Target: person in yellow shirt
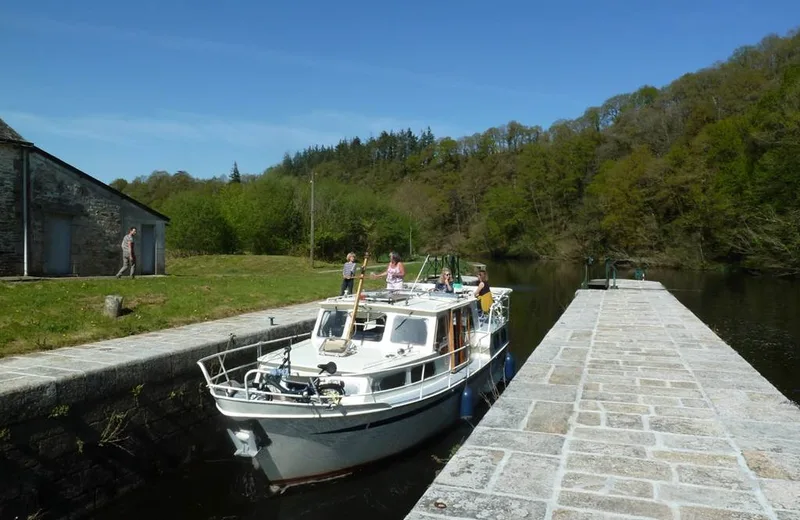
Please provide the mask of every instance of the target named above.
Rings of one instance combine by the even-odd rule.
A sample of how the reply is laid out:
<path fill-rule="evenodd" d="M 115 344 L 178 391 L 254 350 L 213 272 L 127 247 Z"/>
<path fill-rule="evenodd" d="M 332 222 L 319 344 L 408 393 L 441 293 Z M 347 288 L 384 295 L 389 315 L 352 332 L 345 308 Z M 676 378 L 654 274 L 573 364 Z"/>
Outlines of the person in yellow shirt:
<path fill-rule="evenodd" d="M 485 270 L 481 269 L 478 273 L 479 282 L 474 295 L 479 301 L 481 311 L 485 314 L 489 312 L 491 305 L 493 301 L 490 286 L 488 280 L 488 276 Z"/>

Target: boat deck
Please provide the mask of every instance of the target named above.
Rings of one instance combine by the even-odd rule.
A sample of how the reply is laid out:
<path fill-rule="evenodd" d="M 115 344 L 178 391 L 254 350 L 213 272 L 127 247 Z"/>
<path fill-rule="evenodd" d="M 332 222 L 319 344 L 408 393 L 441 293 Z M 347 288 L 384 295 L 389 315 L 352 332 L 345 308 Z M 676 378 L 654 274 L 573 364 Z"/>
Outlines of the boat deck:
<path fill-rule="evenodd" d="M 384 366 L 388 367 L 400 363 L 410 363 L 433 354 L 430 349 L 419 346 L 405 347 L 401 353 L 384 345 L 379 346 L 367 344 L 361 345 L 355 354 L 340 357 L 334 356 L 320 355 L 317 349 L 310 346 L 308 342 L 303 342 L 292 350 L 290 359 L 293 374 L 296 371 L 318 373 L 318 364 L 323 364 L 333 361 L 337 365 L 338 373 L 346 375 L 368 371 L 379 370 Z M 273 363 L 280 364 L 283 356 L 281 351 L 265 355 L 260 359 Z"/>
<path fill-rule="evenodd" d="M 581 290 L 505 390 L 406 518 L 412 520 L 447 518 L 476 519 L 480 518 L 570 520 L 800 520 L 800 410 L 657 282 L 617 280 L 618 290 Z"/>

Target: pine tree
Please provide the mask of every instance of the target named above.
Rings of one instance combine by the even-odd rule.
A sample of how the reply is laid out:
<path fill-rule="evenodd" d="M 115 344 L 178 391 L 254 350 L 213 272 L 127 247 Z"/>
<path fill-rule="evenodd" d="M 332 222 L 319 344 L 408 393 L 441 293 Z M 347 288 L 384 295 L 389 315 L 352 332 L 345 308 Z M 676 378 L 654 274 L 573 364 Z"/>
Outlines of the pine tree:
<path fill-rule="evenodd" d="M 241 176 L 236 162 L 235 160 L 230 176 L 230 182 L 233 183 L 241 183 Z"/>

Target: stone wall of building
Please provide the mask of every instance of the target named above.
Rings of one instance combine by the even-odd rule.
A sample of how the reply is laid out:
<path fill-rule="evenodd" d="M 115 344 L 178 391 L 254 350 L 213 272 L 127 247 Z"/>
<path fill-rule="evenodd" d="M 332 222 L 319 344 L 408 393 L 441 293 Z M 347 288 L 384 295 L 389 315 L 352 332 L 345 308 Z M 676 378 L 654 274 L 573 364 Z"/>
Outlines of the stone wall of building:
<path fill-rule="evenodd" d="M 69 222 L 69 272 L 64 274 L 84 276 L 115 274 L 122 265 L 120 244 L 124 235 L 131 226 L 136 226 L 141 234 L 142 226 L 153 226 L 155 242 L 155 274 L 165 274 L 165 221 L 122 196 L 103 184 L 77 172 L 69 166 L 36 148 L 28 149 L 29 197 L 29 227 L 28 275 L 51 275 L 47 265 L 46 229 L 51 218 Z M 23 213 L 23 146 L 0 142 L 0 276 L 19 276 L 24 274 Z M 142 234 L 136 242 L 137 273 L 142 274 Z"/>
<path fill-rule="evenodd" d="M 30 207 L 30 240 L 29 273 L 48 274 L 46 263 L 45 229 L 47 220 L 54 217 L 69 218 L 71 222 L 71 274 L 91 275 L 115 273 L 120 255 L 113 245 L 122 234 L 122 219 L 119 202 L 106 195 L 100 187 L 92 186 L 72 172 L 35 152 L 30 157 L 30 177 L 32 196 Z"/>
<path fill-rule="evenodd" d="M 57 217 L 70 219 L 71 241 L 70 253 L 71 275 L 108 275 L 116 273 L 121 265 L 120 243 L 128 228 L 133 225 L 139 228 L 144 224 L 155 225 L 157 273 L 164 274 L 164 221 L 118 195 L 106 187 L 93 182 L 57 161 L 35 150 L 30 156 L 30 178 L 32 198 L 30 206 L 30 237 L 29 272 L 33 274 L 46 274 L 45 230 L 47 218 Z M 141 241 L 137 245 L 137 258 L 141 258 Z"/>
<path fill-rule="evenodd" d="M 0 143 L 0 276 L 13 276 L 22 274 L 23 255 L 22 218 L 22 187 L 21 183 L 22 159 L 21 148 L 10 144 Z"/>

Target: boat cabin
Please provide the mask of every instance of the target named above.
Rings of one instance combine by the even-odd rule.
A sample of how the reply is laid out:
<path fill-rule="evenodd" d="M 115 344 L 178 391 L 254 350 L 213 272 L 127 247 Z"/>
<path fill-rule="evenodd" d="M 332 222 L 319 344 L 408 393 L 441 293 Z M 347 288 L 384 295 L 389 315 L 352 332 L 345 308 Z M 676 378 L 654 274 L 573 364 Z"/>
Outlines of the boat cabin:
<path fill-rule="evenodd" d="M 337 367 L 336 375 L 345 378 L 350 384 L 360 380 L 366 387 L 348 389 L 348 393 L 378 392 L 402 387 L 449 372 L 455 373 L 468 365 L 477 345 L 485 345 L 485 355 L 489 356 L 507 341 L 506 320 L 498 316 L 493 327 L 486 317 L 481 317 L 477 300 L 468 291 L 452 294 L 429 292 L 423 287 L 416 291 L 363 291 L 354 320 L 355 296 L 351 295 L 331 298 L 321 302 L 317 320 L 310 336 L 310 348 L 295 348 L 291 354 L 291 374 L 311 377 L 319 372 L 318 366 L 334 361 Z M 277 357 L 267 356 L 262 360 L 269 365 L 277 364 Z M 503 339 L 500 338 L 499 329 L 503 329 Z M 353 379 L 347 376 L 368 376 Z"/>
<path fill-rule="evenodd" d="M 320 303 L 320 309 L 310 337 L 311 348 L 294 349 L 291 354 L 291 373 L 303 376 L 317 374 L 319 365 L 335 361 L 338 376 L 369 375 L 372 391 L 386 390 L 419 381 L 447 371 L 458 371 L 469 362 L 471 346 L 475 344 L 479 317 L 477 301 L 466 294 L 451 294 L 403 291 L 371 291 L 362 293 L 354 320 L 355 295 L 330 298 Z"/>
<path fill-rule="evenodd" d="M 406 358 L 409 362 L 428 356 L 435 357 L 454 349 L 454 367 L 459 367 L 468 357 L 467 348 L 479 320 L 477 301 L 462 295 L 428 294 L 380 291 L 365 293 L 353 320 L 354 297 L 333 298 L 322 303 L 317 321 L 311 335 L 311 341 L 321 363 L 326 358 L 333 357 L 341 374 L 362 372 Z M 347 360 L 357 352 L 352 363 Z M 343 340 L 349 336 L 350 341 Z"/>

